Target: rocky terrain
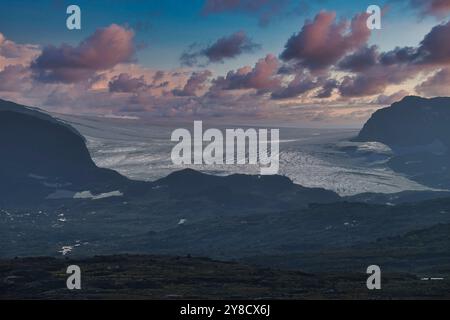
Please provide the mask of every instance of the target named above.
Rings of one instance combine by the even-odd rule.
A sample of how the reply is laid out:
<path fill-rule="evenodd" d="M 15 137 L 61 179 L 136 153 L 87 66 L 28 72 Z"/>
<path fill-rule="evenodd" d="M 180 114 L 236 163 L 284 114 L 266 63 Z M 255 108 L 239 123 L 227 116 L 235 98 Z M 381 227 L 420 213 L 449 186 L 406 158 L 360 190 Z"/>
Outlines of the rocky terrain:
<path fill-rule="evenodd" d="M 382 290 L 368 291 L 366 285 L 367 274 L 363 273 L 341 273 L 311 274 L 302 272 L 253 267 L 248 265 L 234 262 L 224 262 L 201 258 L 156 256 L 113 255 L 114 256 L 100 256 L 83 259 L 25 258 L 4 261 L 0 259 L 0 299 L 420 299 L 449 298 L 450 285 L 448 281 L 440 283 L 422 281 L 416 276 L 400 273 L 384 274 L 382 282 Z M 81 290 L 67 290 L 66 285 L 66 267 L 72 264 L 79 265 L 82 271 Z"/>
<path fill-rule="evenodd" d="M 381 142 L 387 145 L 394 151 L 394 155 L 389 161 L 389 166 L 395 171 L 403 173 L 413 180 L 432 187 L 446 189 L 450 188 L 450 125 L 450 97 L 440 97 L 428 99 L 414 96 L 408 96 L 386 108 L 376 111 L 366 123 L 355 140 Z"/>

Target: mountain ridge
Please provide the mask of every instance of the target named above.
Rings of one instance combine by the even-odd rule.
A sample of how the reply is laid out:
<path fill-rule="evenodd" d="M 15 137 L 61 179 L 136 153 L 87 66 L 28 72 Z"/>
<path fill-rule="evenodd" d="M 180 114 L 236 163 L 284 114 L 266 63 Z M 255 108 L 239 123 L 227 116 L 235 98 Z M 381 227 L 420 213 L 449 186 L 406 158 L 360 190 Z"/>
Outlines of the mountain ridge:
<path fill-rule="evenodd" d="M 446 190 L 450 189 L 450 132 L 450 97 L 425 98 L 414 96 L 408 96 L 399 101 L 394 103 L 389 107 L 377 110 L 365 124 L 354 141 L 361 142 L 380 142 L 386 144 L 393 150 L 393 154 L 387 163 L 390 168 L 405 175 L 410 179 L 432 188 Z"/>
<path fill-rule="evenodd" d="M 416 96 L 406 96 L 401 100 L 392 104 L 391 106 L 375 111 L 370 118 L 364 125 L 355 140 L 362 142 L 374 141 L 381 142 L 391 147 L 404 147 L 420 145 L 427 145 L 433 143 L 436 139 L 440 139 L 445 146 L 450 147 L 450 128 L 448 124 L 450 121 L 450 97 L 425 98 Z"/>

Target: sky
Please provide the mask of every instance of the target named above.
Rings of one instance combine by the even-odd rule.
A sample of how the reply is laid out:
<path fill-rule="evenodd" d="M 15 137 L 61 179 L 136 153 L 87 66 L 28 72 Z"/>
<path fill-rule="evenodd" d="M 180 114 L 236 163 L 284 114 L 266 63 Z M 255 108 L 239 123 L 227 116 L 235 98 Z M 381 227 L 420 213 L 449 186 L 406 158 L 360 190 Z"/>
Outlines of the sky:
<path fill-rule="evenodd" d="M 28 0 L 0 1 L 0 98 L 42 108 L 51 112 L 165 119 L 216 119 L 220 121 L 283 123 L 317 127 L 358 127 L 376 110 L 409 95 L 434 96 L 450 95 L 450 0 L 315 0 L 192 0 L 188 1 L 98 0 L 71 1 L 59 0 L 32 1 Z M 66 25 L 68 5 L 78 5 L 81 11 L 81 30 L 69 30 Z M 371 5 L 380 6 L 382 13 L 380 30 L 370 30 L 365 23 L 369 17 L 365 10 Z"/>

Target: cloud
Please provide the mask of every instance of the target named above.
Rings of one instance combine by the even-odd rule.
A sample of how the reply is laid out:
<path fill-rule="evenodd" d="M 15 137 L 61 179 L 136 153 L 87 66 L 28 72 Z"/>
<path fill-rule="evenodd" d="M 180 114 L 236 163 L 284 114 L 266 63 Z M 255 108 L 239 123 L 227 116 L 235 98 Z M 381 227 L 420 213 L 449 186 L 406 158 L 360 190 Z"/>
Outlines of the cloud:
<path fill-rule="evenodd" d="M 235 71 L 231 71 L 227 73 L 226 77 L 220 77 L 214 80 L 214 89 L 230 90 L 243 89 L 255 89 L 261 93 L 279 88 L 282 80 L 276 75 L 279 67 L 279 61 L 274 55 L 268 54 L 265 58 L 261 59 L 255 64 L 254 68 L 248 67 L 250 66 L 243 67 Z"/>
<path fill-rule="evenodd" d="M 0 35 L 0 69 L 6 66 L 11 65 L 15 65 L 19 64 L 25 66 L 27 65 L 39 55 L 41 51 L 37 45 L 25 44 L 19 44 L 6 38 L 1 32 Z"/>
<path fill-rule="evenodd" d="M 360 72 L 365 70 L 377 64 L 379 55 L 378 48 L 375 44 L 370 47 L 365 46 L 361 48 L 357 51 L 345 57 L 339 62 L 338 67 L 339 69 L 354 72 Z"/>
<path fill-rule="evenodd" d="M 29 65 L 41 52 L 39 46 L 30 44 L 20 44 L 8 39 L 0 32 L 0 90 L 2 97 L 11 100 L 19 100 L 23 93 L 31 90 L 33 86 L 33 82 L 31 78 L 31 73 L 29 69 Z"/>
<path fill-rule="evenodd" d="M 432 29 L 424 38 L 420 44 L 418 51 L 420 58 L 423 63 L 434 64 L 446 64 L 450 63 L 450 21 L 445 24 L 438 25 L 432 28 Z"/>
<path fill-rule="evenodd" d="M 370 114 L 369 110 L 396 100 L 407 94 L 403 87 L 411 91 L 418 79 L 429 78 L 416 87 L 416 91 L 426 95 L 449 94 L 450 80 L 450 47 L 447 43 L 450 36 L 450 25 L 443 23 L 433 28 L 417 46 L 397 48 L 387 52 L 381 52 L 379 47 L 366 44 L 370 34 L 361 15 L 349 20 L 337 21 L 335 13 L 321 12 L 311 21 L 306 21 L 303 27 L 287 41 L 280 58 L 270 53 L 252 65 L 243 66 L 211 80 L 212 75 L 209 70 L 192 71 L 188 69 L 156 70 L 140 65 L 133 60 L 135 51 L 133 30 L 114 25 L 98 30 L 77 46 L 48 46 L 41 50 L 38 46 L 20 45 L 2 37 L 0 43 L 0 91 L 2 97 L 13 97 L 24 103 L 43 106 L 52 111 L 136 116 L 187 117 L 247 117 L 255 119 L 321 121 L 340 121 L 347 123 L 364 119 Z M 222 62 L 258 48 L 244 32 L 237 32 L 202 47 L 194 47 L 187 51 L 194 60 L 193 64 Z"/>
<path fill-rule="evenodd" d="M 256 44 L 242 31 L 238 31 L 228 36 L 219 39 L 208 47 L 198 50 L 191 50 L 195 48 L 195 46 L 193 46 L 182 54 L 180 59 L 183 65 L 192 66 L 198 64 L 198 60 L 201 58 L 206 58 L 208 63 L 214 63 L 223 62 L 224 60 L 234 58 L 241 54 L 254 52 L 255 50 L 260 48 L 260 45 Z"/>
<path fill-rule="evenodd" d="M 317 93 L 316 98 L 329 98 L 331 97 L 334 90 L 335 89 L 338 87 L 338 81 L 335 79 L 329 79 L 327 80 L 326 80 L 322 87 L 322 89 Z"/>
<path fill-rule="evenodd" d="M 396 48 L 390 51 L 381 53 L 380 56 L 380 62 L 384 65 L 390 65 L 406 63 L 410 63 L 414 62 L 414 60 L 418 59 L 419 56 L 417 52 L 417 48 L 411 47 L 396 47 Z"/>
<path fill-rule="evenodd" d="M 177 89 L 173 90 L 173 93 L 178 96 L 195 96 L 197 92 L 198 91 L 204 89 L 204 85 L 205 83 L 212 74 L 209 70 L 203 70 L 205 71 L 196 72 L 192 73 L 191 77 L 190 77 L 185 85 L 182 90 Z"/>
<path fill-rule="evenodd" d="M 344 21 L 336 24 L 334 13 L 320 12 L 313 22 L 306 22 L 301 31 L 289 39 L 281 56 L 288 63 L 280 68 L 286 75 L 295 72 L 300 68 L 305 68 L 311 70 L 313 75 L 317 69 L 321 70 L 320 78 L 308 78 L 297 76 L 287 87 L 272 93 L 272 98 L 279 99 L 297 97 L 317 88 L 321 87 L 315 98 L 330 98 L 336 88 L 342 98 L 347 98 L 371 96 L 383 93 L 388 86 L 401 84 L 415 77 L 422 72 L 427 72 L 437 63 L 443 63 L 447 61 L 446 45 L 441 45 L 442 50 L 438 49 L 436 43 L 443 42 L 442 38 L 448 38 L 447 24 L 434 27 L 425 37 L 418 47 L 411 47 L 397 48 L 388 52 L 380 53 L 377 45 L 367 46 L 368 35 L 366 25 L 362 26 L 362 16 L 356 16 L 348 28 L 348 22 Z M 323 71 L 339 71 L 331 73 L 334 75 L 326 80 Z"/>
<path fill-rule="evenodd" d="M 418 9 L 422 17 L 423 16 L 431 15 L 438 18 L 442 18 L 446 16 L 450 13 L 450 0 L 409 0 L 410 5 L 414 8 Z"/>
<path fill-rule="evenodd" d="M 390 84 L 399 84 L 415 76 L 422 70 L 422 66 L 417 65 L 411 62 L 411 56 L 415 50 L 414 48 L 398 48 L 386 53 L 380 53 L 377 45 L 369 47 L 365 46 L 355 52 L 344 57 L 338 64 L 338 70 L 347 72 L 337 86 L 342 97 L 360 97 L 369 96 L 382 93 Z"/>
<path fill-rule="evenodd" d="M 377 94 L 378 93 L 383 92 L 387 85 L 383 79 L 379 77 L 371 77 L 364 75 L 359 75 L 357 76 L 345 76 L 341 82 L 338 86 L 340 94 L 345 97 L 358 97 Z"/>
<path fill-rule="evenodd" d="M 284 87 L 272 92 L 271 97 L 273 99 L 284 99 L 297 97 L 302 94 L 306 93 L 320 86 L 322 81 L 312 78 L 310 74 L 300 73 L 295 76 L 295 77 L 288 85 L 287 87 Z"/>
<path fill-rule="evenodd" d="M 389 95 L 385 95 L 383 94 L 378 96 L 376 100 L 374 102 L 377 104 L 386 105 L 390 105 L 395 102 L 399 101 L 409 94 L 406 90 L 401 90 Z"/>
<path fill-rule="evenodd" d="M 336 23 L 336 13 L 322 11 L 316 15 L 313 21 L 307 21 L 300 32 L 291 36 L 287 42 L 283 51 L 280 56 L 282 60 L 295 62 L 302 66 L 312 70 L 321 69 L 325 69 L 333 65 L 345 55 L 363 46 L 368 40 L 370 36 L 370 31 L 366 25 L 367 14 L 366 13 L 355 16 L 351 22 L 344 20 Z"/>
<path fill-rule="evenodd" d="M 113 78 L 109 83 L 109 92 L 125 92 L 129 93 L 136 92 L 143 90 L 145 90 L 148 86 L 143 76 L 138 77 L 134 78 L 129 75 L 130 74 L 125 73 L 121 73 Z"/>
<path fill-rule="evenodd" d="M 382 54 L 380 60 L 384 65 L 403 64 L 432 65 L 442 65 L 450 63 L 450 42 L 448 41 L 450 38 L 450 21 L 444 24 L 440 24 L 432 28 L 430 32 L 426 34 L 424 38 L 420 43 L 418 47 L 398 47 L 392 50 Z"/>
<path fill-rule="evenodd" d="M 133 42 L 134 32 L 126 28 L 113 24 L 108 27 L 99 29 L 92 35 L 75 47 L 66 44 L 56 47 L 51 45 L 44 48 L 41 55 L 32 63 L 32 68 L 35 78 L 44 82 L 56 82 L 71 83 L 85 80 L 92 76 L 95 72 L 108 69 L 113 67 L 120 63 L 129 62 L 133 56 L 135 49 Z"/>
<path fill-rule="evenodd" d="M 342 70 L 350 72 L 352 74 L 344 76 L 338 87 L 342 96 L 347 97 L 360 97 L 373 95 L 381 93 L 390 85 L 402 83 L 422 73 L 426 74 L 432 72 L 437 67 L 444 67 L 450 64 L 450 26 L 450 22 L 434 26 L 430 32 L 426 35 L 417 47 L 398 47 L 393 50 L 387 52 L 379 53 L 377 47 L 373 46 L 369 48 L 365 47 L 343 58 L 337 66 Z M 443 92 L 442 87 L 435 81 L 429 80 L 428 85 L 425 83 L 416 89 L 422 92 L 431 92 L 431 84 L 435 85 L 437 92 Z M 438 78 L 444 79 L 444 71 Z"/>
<path fill-rule="evenodd" d="M 450 95 L 450 68 L 443 68 L 431 76 L 426 80 L 417 86 L 416 86 L 415 90 L 419 93 L 423 95 L 430 96 L 446 96 Z"/>
<path fill-rule="evenodd" d="M 106 78 L 108 91 L 114 95 L 110 99 L 117 99 L 121 100 L 125 99 L 118 110 L 121 112 L 132 112 L 136 113 L 141 112 L 154 112 L 154 106 L 157 102 L 158 106 L 163 102 L 170 106 L 170 100 L 180 101 L 182 97 L 195 97 L 198 95 L 203 95 L 208 88 L 207 82 L 212 73 L 208 70 L 189 72 L 178 69 L 170 71 L 154 70 L 146 68 L 133 64 L 119 65 L 111 71 L 102 74 L 99 81 L 103 84 L 95 85 L 96 88 L 101 90 Z M 162 114 L 161 109 L 157 113 Z"/>
<path fill-rule="evenodd" d="M 29 87 L 30 83 L 30 74 L 29 69 L 21 65 L 7 65 L 0 73 L 0 92 L 19 92 Z"/>
<path fill-rule="evenodd" d="M 345 76 L 339 84 L 338 87 L 341 96 L 346 97 L 361 97 L 374 95 L 382 93 L 389 85 L 400 84 L 414 77 L 420 72 L 420 68 L 416 68 L 415 66 L 403 65 L 399 65 L 383 66 L 377 63 L 377 65 L 363 72 L 352 75 Z"/>
<path fill-rule="evenodd" d="M 35 53 L 37 48 L 37 46 L 25 44 L 26 45 L 18 44 L 10 40 L 6 39 L 2 33 L 0 33 L 0 56 L 2 56 L 9 59 L 18 58 L 28 55 L 31 53 Z"/>

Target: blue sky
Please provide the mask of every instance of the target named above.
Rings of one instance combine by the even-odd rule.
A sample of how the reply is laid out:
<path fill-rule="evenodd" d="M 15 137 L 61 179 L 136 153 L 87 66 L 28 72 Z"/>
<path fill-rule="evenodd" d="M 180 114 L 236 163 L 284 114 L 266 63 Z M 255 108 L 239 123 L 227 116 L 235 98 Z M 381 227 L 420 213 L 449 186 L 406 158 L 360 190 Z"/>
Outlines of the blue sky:
<path fill-rule="evenodd" d="M 336 11 L 340 17 L 351 17 L 355 14 L 364 11 L 370 4 L 377 4 L 382 7 L 389 3 L 390 9 L 383 20 L 383 31 L 373 33 L 371 42 L 377 44 L 386 51 L 397 46 L 416 45 L 435 23 L 435 19 L 431 17 L 419 20 L 413 10 L 401 2 L 364 0 L 314 1 L 307 1 L 307 10 L 303 10 L 299 13 L 289 13 L 286 8 L 286 14 L 276 18 L 266 27 L 259 26 L 256 17 L 250 14 L 229 12 L 205 16 L 201 12 L 204 4 L 203 0 L 180 1 L 176 0 L 154 1 L 130 0 L 126 1 L 114 0 L 89 0 L 79 1 L 45 0 L 39 1 L 27 0 L 1 1 L 8 9 L 0 11 L 0 29 L 5 36 L 20 43 L 59 44 L 64 42 L 74 45 L 94 32 L 97 28 L 107 26 L 113 23 L 132 26 L 136 32 L 136 40 L 148 46 L 138 52 L 139 63 L 147 66 L 169 69 L 179 66 L 179 56 L 192 43 L 210 43 L 222 36 L 227 35 L 242 29 L 256 42 L 262 45 L 261 50 L 251 54 L 246 54 L 223 65 L 212 66 L 220 73 L 255 61 L 268 52 L 280 53 L 288 37 L 299 30 L 307 18 L 311 19 L 319 10 Z M 68 4 L 78 4 L 82 11 L 82 31 L 69 31 L 65 26 L 66 15 L 65 10 Z M 299 6 L 300 1 L 291 1 L 288 6 L 293 10 Z"/>

